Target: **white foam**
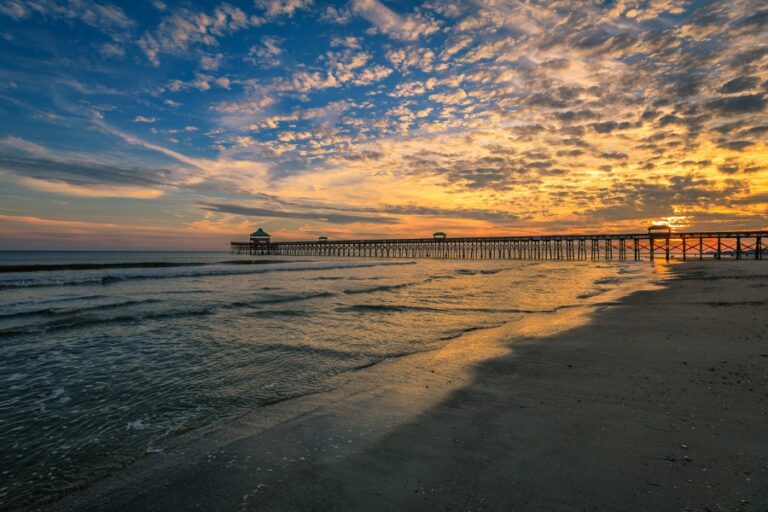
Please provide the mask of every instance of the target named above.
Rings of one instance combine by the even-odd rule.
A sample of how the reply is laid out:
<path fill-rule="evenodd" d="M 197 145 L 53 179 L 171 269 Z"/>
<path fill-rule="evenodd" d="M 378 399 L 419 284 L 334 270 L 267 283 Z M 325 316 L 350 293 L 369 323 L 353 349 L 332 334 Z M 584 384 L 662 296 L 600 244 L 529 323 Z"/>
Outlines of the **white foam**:
<path fill-rule="evenodd" d="M 145 424 L 143 419 L 138 419 L 131 422 L 128 422 L 126 426 L 126 430 L 142 430 L 146 428 L 148 424 Z"/>

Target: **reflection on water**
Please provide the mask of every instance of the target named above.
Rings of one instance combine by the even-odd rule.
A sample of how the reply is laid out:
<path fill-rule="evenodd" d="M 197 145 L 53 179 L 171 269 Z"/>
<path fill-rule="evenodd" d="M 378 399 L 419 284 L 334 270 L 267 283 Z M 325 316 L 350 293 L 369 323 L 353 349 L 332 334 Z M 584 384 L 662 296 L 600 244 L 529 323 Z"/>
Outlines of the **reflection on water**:
<path fill-rule="evenodd" d="M 157 450 L 179 433 L 215 423 L 258 406 L 322 389 L 330 376 L 364 367 L 383 359 L 433 348 L 468 331 L 517 320 L 528 314 L 596 300 L 606 290 L 649 270 L 642 264 L 597 264 L 585 262 L 553 262 L 330 259 L 237 260 L 219 254 L 181 253 L 24 254 L 0 253 L 0 294 L 0 474 L 0 508 L 28 503 L 84 481 L 95 479 L 149 451 Z M 47 267 L 18 267 L 33 264 Z"/>

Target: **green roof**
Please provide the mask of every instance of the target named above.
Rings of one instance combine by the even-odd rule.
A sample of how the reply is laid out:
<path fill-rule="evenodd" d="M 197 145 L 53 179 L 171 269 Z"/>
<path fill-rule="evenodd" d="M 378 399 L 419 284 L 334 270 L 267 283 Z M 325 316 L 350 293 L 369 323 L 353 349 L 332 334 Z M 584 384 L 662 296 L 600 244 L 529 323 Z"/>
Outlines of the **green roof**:
<path fill-rule="evenodd" d="M 261 228 L 258 229 L 258 230 L 250 234 L 252 235 L 249 236 L 254 237 L 270 237 L 270 235 Z"/>
<path fill-rule="evenodd" d="M 443 232 L 436 232 L 432 235 L 435 236 L 445 236 L 447 235 Z"/>

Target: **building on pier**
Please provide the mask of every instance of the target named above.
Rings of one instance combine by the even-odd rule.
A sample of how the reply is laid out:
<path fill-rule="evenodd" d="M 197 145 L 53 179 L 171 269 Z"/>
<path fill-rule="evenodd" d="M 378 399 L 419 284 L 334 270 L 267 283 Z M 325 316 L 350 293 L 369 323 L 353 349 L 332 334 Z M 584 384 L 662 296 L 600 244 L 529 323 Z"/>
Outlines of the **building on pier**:
<path fill-rule="evenodd" d="M 446 233 L 442 232 L 436 232 L 433 234 L 433 238 L 436 239 L 444 239 L 447 237 Z"/>
<path fill-rule="evenodd" d="M 265 231 L 260 227 L 259 227 L 257 231 L 251 233 L 250 238 L 251 242 L 255 244 L 269 244 L 271 241 L 271 236 Z"/>
<path fill-rule="evenodd" d="M 672 230 L 670 225 L 665 223 L 652 223 L 648 228 L 648 232 L 650 236 L 668 236 L 671 234 Z"/>

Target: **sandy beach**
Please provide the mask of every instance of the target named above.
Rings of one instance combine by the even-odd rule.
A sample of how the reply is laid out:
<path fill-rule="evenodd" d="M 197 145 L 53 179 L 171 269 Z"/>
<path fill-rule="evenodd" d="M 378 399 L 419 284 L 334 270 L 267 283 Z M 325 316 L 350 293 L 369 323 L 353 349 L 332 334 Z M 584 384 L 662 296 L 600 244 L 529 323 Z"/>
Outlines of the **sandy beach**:
<path fill-rule="evenodd" d="M 45 508 L 52 511 L 115 510 L 257 510 L 261 511 L 338 510 L 629 510 L 768 511 L 768 268 L 763 261 L 686 263 L 658 269 L 670 274 L 662 285 L 617 299 L 626 289 L 605 294 L 596 307 L 566 309 L 497 328 L 470 333 L 438 350 L 399 358 L 335 379 L 331 390 L 262 408 L 206 436 L 148 456 L 112 476 Z"/>

